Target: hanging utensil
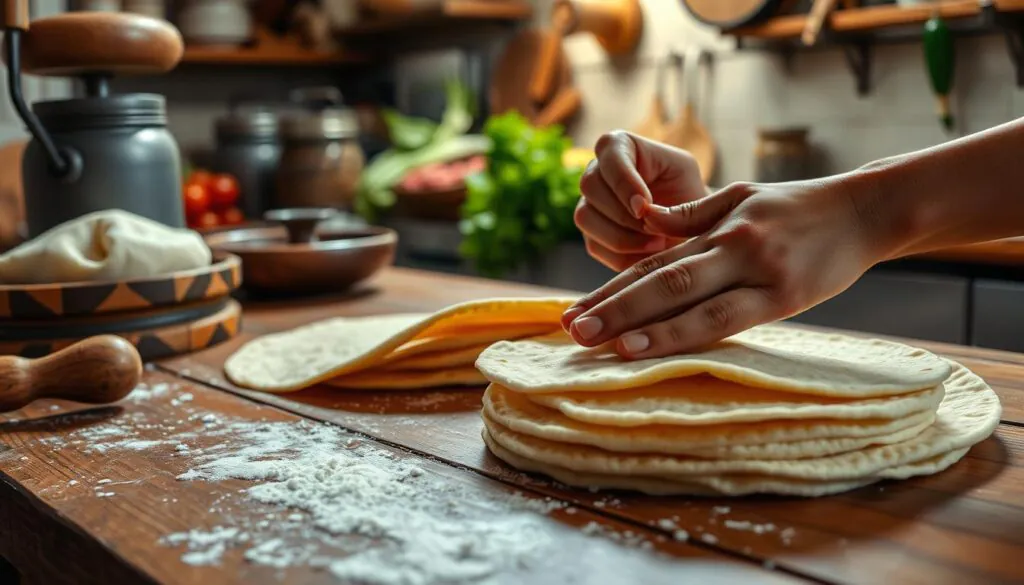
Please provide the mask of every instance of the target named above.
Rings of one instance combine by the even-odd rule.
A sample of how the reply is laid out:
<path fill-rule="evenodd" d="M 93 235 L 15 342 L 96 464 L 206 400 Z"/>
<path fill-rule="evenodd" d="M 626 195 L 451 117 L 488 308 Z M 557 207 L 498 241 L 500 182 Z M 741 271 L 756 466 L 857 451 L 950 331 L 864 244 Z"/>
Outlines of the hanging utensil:
<path fill-rule="evenodd" d="M 665 84 L 666 70 L 670 63 L 679 63 L 678 58 L 671 54 L 656 64 L 656 75 L 654 93 L 646 115 L 633 131 L 637 135 L 656 141 L 662 141 L 669 124 L 669 115 L 665 97 Z"/>
<path fill-rule="evenodd" d="M 949 96 L 953 83 L 955 68 L 955 46 L 953 36 L 936 8 L 929 19 L 924 23 L 923 44 L 925 58 L 931 85 L 937 99 L 937 112 L 940 121 L 946 131 L 952 131 L 954 127 L 954 119 L 950 109 Z"/>
<path fill-rule="evenodd" d="M 812 6 L 801 35 L 801 42 L 806 46 L 812 46 L 815 44 L 826 19 L 829 14 L 835 7 L 838 0 L 815 0 Z"/>
<path fill-rule="evenodd" d="M 700 121 L 693 103 L 697 79 L 707 55 L 699 48 L 691 47 L 686 50 L 682 68 L 683 75 L 682 104 L 679 115 L 666 132 L 664 142 L 687 151 L 694 157 L 698 164 L 703 182 L 707 183 L 713 174 L 716 161 L 716 147 L 710 134 Z"/>
<path fill-rule="evenodd" d="M 559 59 L 562 48 L 563 39 L 571 30 L 574 20 L 574 15 L 571 5 L 560 1 L 552 10 L 550 28 L 544 32 L 535 64 L 535 69 L 530 85 L 530 97 L 536 103 L 544 103 L 548 101 L 554 90 Z"/>

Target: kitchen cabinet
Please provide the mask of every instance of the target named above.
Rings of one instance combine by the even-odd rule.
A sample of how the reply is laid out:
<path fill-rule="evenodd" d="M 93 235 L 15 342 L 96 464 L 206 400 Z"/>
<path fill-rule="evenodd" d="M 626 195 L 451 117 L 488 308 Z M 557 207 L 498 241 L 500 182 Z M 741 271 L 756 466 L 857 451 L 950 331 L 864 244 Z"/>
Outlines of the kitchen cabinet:
<path fill-rule="evenodd" d="M 961 344 L 968 343 L 969 318 L 968 305 L 971 284 L 969 278 L 904 272 L 877 271 L 870 271 L 844 292 L 792 319 L 797 322 L 874 333 Z"/>
<path fill-rule="evenodd" d="M 997 280 L 977 279 L 973 284 L 973 295 L 971 307 L 971 333 L 970 344 L 989 348 L 1016 351 L 1024 350 L 1024 283 Z"/>

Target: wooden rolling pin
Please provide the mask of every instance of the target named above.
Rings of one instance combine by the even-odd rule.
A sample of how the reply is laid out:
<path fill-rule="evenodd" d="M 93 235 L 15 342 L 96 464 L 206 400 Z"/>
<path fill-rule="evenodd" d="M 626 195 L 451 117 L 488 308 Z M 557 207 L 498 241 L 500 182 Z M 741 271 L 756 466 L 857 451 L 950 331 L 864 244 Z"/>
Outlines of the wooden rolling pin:
<path fill-rule="evenodd" d="M 12 356 L 0 356 L 0 413 L 19 409 L 36 400 L 45 398 L 69 400 L 89 404 L 106 404 L 116 402 L 130 393 L 138 384 L 142 375 L 142 361 L 136 348 L 123 338 L 111 335 L 103 335 L 89 338 L 42 358 L 30 359 Z"/>

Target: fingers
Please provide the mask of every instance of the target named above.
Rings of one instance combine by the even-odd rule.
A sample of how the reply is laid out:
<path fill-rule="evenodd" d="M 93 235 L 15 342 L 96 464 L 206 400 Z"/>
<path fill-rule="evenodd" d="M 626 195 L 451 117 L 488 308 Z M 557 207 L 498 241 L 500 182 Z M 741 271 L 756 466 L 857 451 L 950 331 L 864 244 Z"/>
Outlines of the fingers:
<path fill-rule="evenodd" d="M 619 131 L 603 135 L 597 142 L 595 148 L 597 169 L 622 208 L 628 210 L 633 218 L 638 219 L 643 217 L 643 203 L 652 203 L 653 199 L 647 185 L 638 168 L 637 143 L 629 133 Z"/>
<path fill-rule="evenodd" d="M 727 259 L 719 249 L 686 256 L 673 262 L 667 255 L 660 255 L 655 263 L 648 259 L 640 262 L 578 305 L 585 310 L 576 313 L 567 331 L 577 343 L 590 347 L 609 341 L 617 336 L 650 322 L 670 317 L 725 289 L 739 280 L 739 267 Z M 685 245 L 670 251 L 677 254 Z"/>
<path fill-rule="evenodd" d="M 654 255 L 639 257 L 632 263 L 620 269 L 620 273 L 603 286 L 578 300 L 566 313 L 578 308 L 589 310 L 650 273 L 660 268 L 685 257 L 698 254 L 708 250 L 708 245 L 700 239 L 693 239 Z M 577 310 L 577 315 L 583 312 Z"/>
<path fill-rule="evenodd" d="M 743 201 L 752 194 L 753 190 L 743 185 L 736 185 L 697 200 L 686 202 L 670 207 L 665 207 L 654 205 L 650 206 L 644 218 L 648 233 L 679 237 L 697 236 L 710 230 Z"/>
<path fill-rule="evenodd" d="M 591 239 L 600 244 L 603 248 L 616 254 L 649 254 L 659 252 L 666 248 L 666 239 L 662 236 L 654 236 L 624 229 L 591 206 L 585 200 L 576 209 L 574 218 L 577 226 Z"/>
<path fill-rule="evenodd" d="M 593 239 L 588 238 L 585 240 L 588 253 L 602 264 L 612 270 L 618 273 L 623 271 L 646 258 L 648 254 L 639 254 L 619 253 L 609 249 Z"/>
<path fill-rule="evenodd" d="M 754 288 L 737 288 L 715 296 L 670 319 L 641 327 L 622 335 L 616 343 L 616 350 L 623 357 L 629 359 L 640 359 L 660 357 L 691 351 L 714 343 L 750 328 L 776 319 L 776 311 L 768 296 L 763 290 Z"/>
<path fill-rule="evenodd" d="M 630 210 L 622 203 L 605 180 L 600 170 L 598 160 L 591 161 L 581 177 L 580 186 L 581 194 L 587 205 L 591 206 L 607 218 L 622 227 L 637 232 L 643 232 L 643 222 L 632 214 Z"/>

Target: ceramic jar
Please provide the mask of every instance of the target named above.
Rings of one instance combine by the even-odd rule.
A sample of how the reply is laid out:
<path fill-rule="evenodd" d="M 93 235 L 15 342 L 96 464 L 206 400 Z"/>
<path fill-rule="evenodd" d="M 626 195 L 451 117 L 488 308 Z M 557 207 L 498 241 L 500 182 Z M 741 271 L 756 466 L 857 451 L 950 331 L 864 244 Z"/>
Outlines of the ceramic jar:
<path fill-rule="evenodd" d="M 755 181 L 770 183 L 792 181 L 810 178 L 812 173 L 812 152 L 807 139 L 809 130 L 805 128 L 760 129 L 758 135 L 758 142 L 755 153 L 756 159 Z"/>
<path fill-rule="evenodd" d="M 359 142 L 360 131 L 358 117 L 352 109 L 341 106 L 341 94 L 330 88 L 315 88 L 297 93 L 292 100 L 304 105 L 306 110 L 287 116 L 282 120 L 281 131 L 283 149 L 276 177 L 273 202 L 275 208 L 314 207 L 344 209 L 350 208 L 365 162 L 365 157 Z"/>
<path fill-rule="evenodd" d="M 199 45 L 241 45 L 251 40 L 253 29 L 251 15 L 244 0 L 189 0 L 177 15 L 177 25 L 187 43 Z"/>

